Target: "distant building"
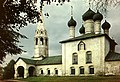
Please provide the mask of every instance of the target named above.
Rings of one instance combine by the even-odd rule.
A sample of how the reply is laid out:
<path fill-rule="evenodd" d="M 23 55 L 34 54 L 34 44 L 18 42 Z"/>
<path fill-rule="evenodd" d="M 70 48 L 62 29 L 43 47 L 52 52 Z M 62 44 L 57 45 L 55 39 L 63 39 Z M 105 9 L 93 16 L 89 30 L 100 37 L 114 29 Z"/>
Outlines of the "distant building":
<path fill-rule="evenodd" d="M 109 29 L 111 25 L 105 20 L 105 21 L 101 26 L 101 22 L 103 18 L 103 16 L 98 10 L 96 13 L 90 9 L 87 10 L 82 16 L 83 21 L 84 21 L 82 26 L 79 31 L 81 35 L 76 37 L 75 34 L 75 27 L 77 24 L 77 23 L 74 19 L 72 14 L 71 17 L 71 18 L 68 23 L 69 31 L 69 39 L 68 39 L 61 41 L 60 42 L 62 46 L 62 55 L 54 56 L 49 56 L 48 48 L 49 42 L 48 44 L 49 39 L 47 35 L 47 31 L 45 28 L 44 22 L 42 14 L 42 10 L 40 11 L 41 15 L 41 19 L 42 19 L 38 24 L 37 28 L 35 32 L 34 41 L 34 55 L 32 58 L 32 59 L 21 58 L 21 57 L 17 59 L 15 66 L 15 78 L 19 77 L 23 77 L 25 78 L 31 76 L 81 76 L 100 75 L 120 75 L 120 54 L 115 52 L 115 47 L 117 44 L 109 35 Z M 102 34 L 101 29 L 103 29 L 103 33 Z"/>

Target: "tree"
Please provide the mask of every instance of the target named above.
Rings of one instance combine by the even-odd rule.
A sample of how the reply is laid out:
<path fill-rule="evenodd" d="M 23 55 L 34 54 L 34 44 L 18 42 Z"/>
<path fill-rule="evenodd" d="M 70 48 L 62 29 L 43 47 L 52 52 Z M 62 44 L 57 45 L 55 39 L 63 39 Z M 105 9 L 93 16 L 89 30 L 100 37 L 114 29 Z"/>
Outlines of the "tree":
<path fill-rule="evenodd" d="M 17 44 L 21 41 L 18 40 L 21 38 L 28 38 L 24 35 L 23 35 L 20 33 L 19 32 L 20 29 L 25 26 L 29 23 L 33 23 L 37 22 L 36 19 L 40 20 L 39 19 L 39 17 L 40 15 L 35 6 L 31 0 L 18 0 L 20 1 L 14 0 L 1 0 L 0 3 L 0 62 L 1 64 L 3 60 L 8 54 L 12 55 L 15 54 L 13 55 L 21 54 L 24 50 L 23 51 L 21 47 L 19 46 L 22 46 Z"/>
<path fill-rule="evenodd" d="M 14 74 L 15 72 L 14 67 L 15 61 L 13 60 L 12 59 L 4 69 L 3 78 L 4 79 L 13 79 L 14 78 Z"/>
<path fill-rule="evenodd" d="M 3 79 L 3 69 L 0 65 L 0 80 Z"/>
<path fill-rule="evenodd" d="M 89 4 L 93 7 L 92 8 L 94 7 L 96 10 L 100 10 L 104 12 L 108 12 L 107 11 L 110 6 L 116 7 L 120 5 L 120 0 L 89 0 Z"/>

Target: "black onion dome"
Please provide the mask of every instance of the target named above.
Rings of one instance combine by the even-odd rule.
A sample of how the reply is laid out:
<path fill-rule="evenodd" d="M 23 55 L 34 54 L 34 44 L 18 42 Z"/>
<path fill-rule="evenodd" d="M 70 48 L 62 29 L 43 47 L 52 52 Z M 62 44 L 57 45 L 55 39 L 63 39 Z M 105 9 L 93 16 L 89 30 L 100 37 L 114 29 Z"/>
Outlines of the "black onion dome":
<path fill-rule="evenodd" d="M 106 20 L 105 21 L 102 25 L 102 28 L 105 29 L 109 29 L 111 26 Z"/>
<path fill-rule="evenodd" d="M 82 26 L 79 30 L 80 35 L 81 34 L 84 34 L 85 32 L 85 28 L 82 24 Z"/>
<path fill-rule="evenodd" d="M 89 8 L 89 10 L 82 15 L 82 19 L 85 21 L 89 19 L 93 19 L 93 17 L 95 14 L 96 13 Z"/>
<path fill-rule="evenodd" d="M 99 20 L 101 21 L 103 19 L 103 15 L 101 13 L 100 14 L 98 10 L 97 12 L 93 17 L 93 19 L 94 21 Z"/>
<path fill-rule="evenodd" d="M 71 18 L 68 23 L 69 28 L 70 26 L 74 26 L 75 27 L 77 23 L 76 22 L 73 18 L 73 16 L 71 16 Z"/>

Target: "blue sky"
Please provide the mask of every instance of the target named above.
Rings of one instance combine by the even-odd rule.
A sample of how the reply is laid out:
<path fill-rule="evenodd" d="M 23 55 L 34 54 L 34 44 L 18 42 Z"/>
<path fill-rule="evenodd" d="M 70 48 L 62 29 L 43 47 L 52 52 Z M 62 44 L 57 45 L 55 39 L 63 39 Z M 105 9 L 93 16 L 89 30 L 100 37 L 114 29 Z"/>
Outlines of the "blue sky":
<path fill-rule="evenodd" d="M 49 56 L 60 55 L 61 55 L 61 44 L 59 43 L 61 40 L 65 40 L 65 39 L 69 38 L 69 27 L 67 26 L 67 22 L 68 22 L 70 18 L 71 9 L 70 9 L 72 4 L 73 8 L 73 12 L 74 10 L 73 16 L 74 14 L 74 18 L 77 22 L 76 31 L 76 36 L 79 36 L 79 30 L 81 26 L 83 21 L 82 20 L 82 15 L 87 11 L 89 7 L 89 3 L 85 0 L 72 0 L 71 3 L 65 3 L 64 5 L 60 6 L 61 5 L 57 6 L 53 2 L 52 5 L 45 5 L 45 7 L 43 9 L 43 13 L 49 13 L 50 16 L 47 18 L 48 17 L 44 17 L 45 23 L 45 27 L 48 33 L 49 41 Z M 19 57 L 31 58 L 34 54 L 34 38 L 35 30 L 37 26 L 36 24 L 29 24 L 28 26 L 22 29 L 21 30 L 20 32 L 26 35 L 29 39 L 21 39 L 21 43 L 24 47 L 22 48 L 28 52 L 24 53 L 20 54 L 22 55 L 12 56 L 7 56 L 5 60 L 6 62 L 4 64 L 8 63 L 11 59 L 15 59 L 15 60 Z M 113 37 L 118 44 L 117 48 L 116 46 L 116 51 L 119 52 L 120 52 L 120 20 L 120 7 L 114 8 L 113 9 L 112 7 L 108 9 L 108 12 L 106 20 L 111 24 L 110 32 L 110 36 Z M 103 23 L 105 19 L 103 19 L 102 22 Z"/>

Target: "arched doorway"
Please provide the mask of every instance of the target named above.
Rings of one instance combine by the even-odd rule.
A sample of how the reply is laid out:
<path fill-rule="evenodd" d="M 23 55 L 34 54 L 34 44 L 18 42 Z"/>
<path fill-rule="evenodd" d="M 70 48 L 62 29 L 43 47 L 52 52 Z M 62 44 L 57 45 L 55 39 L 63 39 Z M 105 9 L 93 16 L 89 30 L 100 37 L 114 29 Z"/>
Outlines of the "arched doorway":
<path fill-rule="evenodd" d="M 23 66 L 19 66 L 17 69 L 18 73 L 18 77 L 23 77 L 24 79 L 24 67 Z"/>
<path fill-rule="evenodd" d="M 31 68 L 30 66 L 28 70 L 29 74 L 29 77 L 31 77 L 35 76 L 35 68 L 31 66 Z"/>

